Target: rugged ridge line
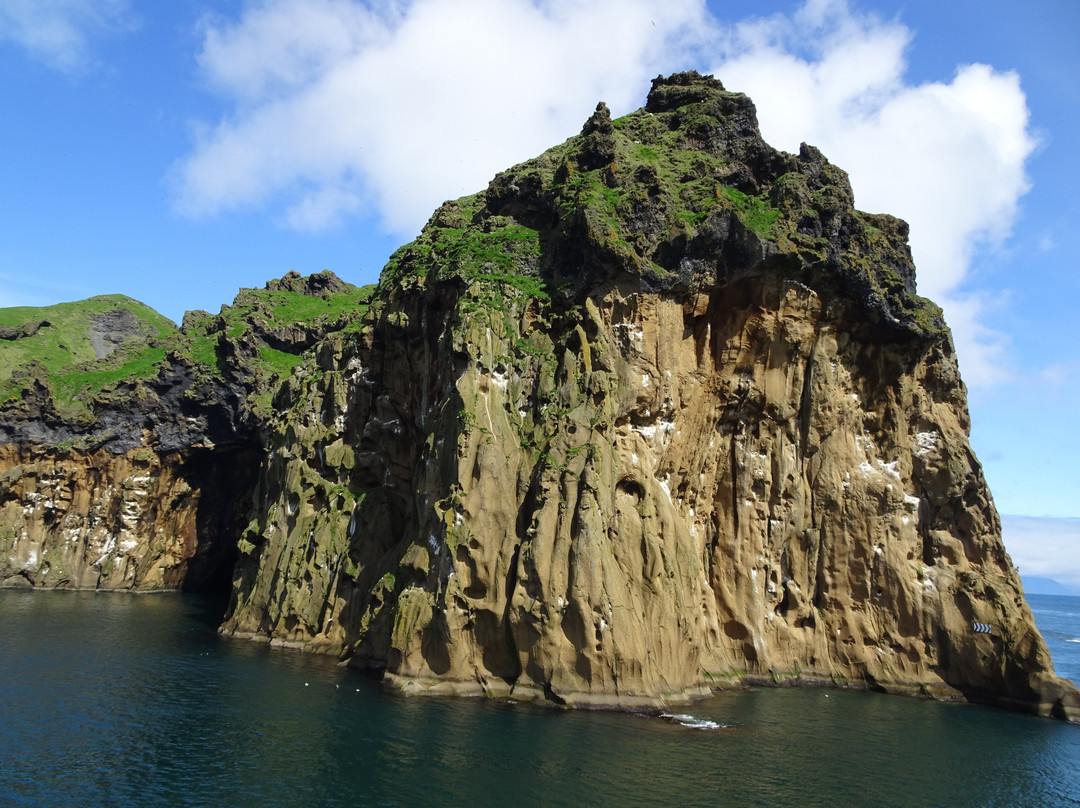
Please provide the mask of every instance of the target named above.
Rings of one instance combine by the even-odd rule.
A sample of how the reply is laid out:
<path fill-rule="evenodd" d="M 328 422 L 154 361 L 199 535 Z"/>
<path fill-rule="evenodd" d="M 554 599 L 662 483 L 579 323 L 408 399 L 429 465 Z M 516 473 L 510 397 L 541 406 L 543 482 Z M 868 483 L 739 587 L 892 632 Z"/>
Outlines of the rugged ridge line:
<path fill-rule="evenodd" d="M 809 146 L 792 156 L 770 149 L 759 137 L 752 103 L 709 78 L 685 73 L 655 82 L 645 109 L 614 122 L 601 104 L 578 137 L 495 178 L 484 193 L 442 206 L 417 240 L 390 259 L 362 340 L 328 340 L 279 393 L 257 499 L 264 504 L 243 537 L 226 633 L 339 654 L 355 663 L 385 668 L 387 682 L 407 692 L 474 693 L 618 707 L 665 704 L 739 682 L 827 682 L 985 701 L 1075 717 L 1076 691 L 1055 676 L 1000 538 L 1000 522 L 967 439 L 966 397 L 940 310 L 917 295 L 903 221 L 854 211 L 848 178 Z M 994 624 L 994 636 L 973 634 L 972 620 Z"/>
<path fill-rule="evenodd" d="M 1080 720 L 1080 694 L 1055 673 L 1000 538 L 1000 519 L 969 443 L 966 394 L 939 308 L 917 295 L 905 223 L 855 210 L 848 177 L 809 145 L 798 156 L 771 149 L 760 137 L 751 100 L 692 72 L 655 80 L 644 109 L 614 121 L 602 103 L 584 125 L 581 135 L 495 177 L 483 193 L 443 204 L 416 240 L 393 255 L 371 297 L 337 319 L 321 314 L 317 331 L 297 334 L 258 295 L 345 295 L 293 277 L 255 296 L 239 338 L 235 321 L 185 317 L 185 335 L 148 387 L 169 390 L 166 374 L 211 332 L 220 374 L 204 362 L 206 385 L 232 378 L 238 394 L 230 423 L 251 425 L 243 441 L 189 443 L 185 458 L 204 451 L 206 479 L 158 471 L 161 430 L 145 430 L 138 446 L 38 447 L 25 441 L 0 458 L 0 550 L 18 548 L 19 578 L 37 585 L 111 585 L 113 578 L 69 574 L 66 584 L 26 563 L 40 535 L 85 511 L 50 494 L 59 454 L 75 466 L 99 468 L 111 451 L 110 483 L 73 483 L 67 488 L 142 492 L 108 500 L 123 529 L 136 516 L 129 503 L 206 498 L 209 484 L 236 492 L 246 520 L 207 499 L 204 514 L 220 514 L 218 523 L 187 515 L 153 529 L 235 544 L 235 568 L 222 556 L 218 568 L 233 573 L 224 633 L 337 656 L 382 671 L 389 686 L 409 693 L 489 694 L 561 704 L 632 708 L 676 702 L 741 683 L 852 685 L 940 698 L 960 698 Z M 124 567 L 161 586 L 184 578 L 182 562 Z M 53 400 L 47 375 L 5 412 Z M 291 358 L 272 376 L 259 358 L 291 345 Z M 972 631 L 973 621 L 993 625 L 990 636 Z"/>
<path fill-rule="evenodd" d="M 344 333 L 364 311 L 368 294 L 326 272 L 305 278 L 293 272 L 259 290 L 243 290 L 218 315 L 188 311 L 181 329 L 141 304 L 121 296 L 105 296 L 43 309 L 0 310 L 0 317 L 22 321 L 8 327 L 14 346 L 0 346 L 0 586 L 145 590 L 228 588 L 237 552 L 237 537 L 250 517 L 252 487 L 264 455 L 261 428 L 272 392 L 300 360 L 300 354 L 328 333 Z"/>

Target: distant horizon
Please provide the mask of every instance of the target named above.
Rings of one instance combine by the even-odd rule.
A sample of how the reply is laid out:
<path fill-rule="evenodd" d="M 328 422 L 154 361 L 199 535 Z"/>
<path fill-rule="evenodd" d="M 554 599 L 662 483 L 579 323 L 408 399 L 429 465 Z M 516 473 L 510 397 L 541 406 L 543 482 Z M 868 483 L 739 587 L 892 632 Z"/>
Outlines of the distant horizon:
<path fill-rule="evenodd" d="M 1036 595 L 1080 597 L 1080 591 L 1075 590 L 1052 578 L 1041 576 L 1028 576 L 1021 574 L 1021 577 L 1026 595 Z"/>

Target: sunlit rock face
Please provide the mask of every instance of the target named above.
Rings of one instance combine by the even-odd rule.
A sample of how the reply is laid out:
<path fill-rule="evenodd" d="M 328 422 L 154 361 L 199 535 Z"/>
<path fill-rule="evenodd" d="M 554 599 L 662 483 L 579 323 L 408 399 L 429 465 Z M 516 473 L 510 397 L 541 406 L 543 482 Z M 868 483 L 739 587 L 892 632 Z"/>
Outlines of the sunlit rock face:
<path fill-rule="evenodd" d="M 248 513 L 251 467 L 259 462 L 256 455 L 229 452 L 229 463 L 204 451 L 160 455 L 145 448 L 118 454 L 22 444 L 1 444 L 0 449 L 0 586 L 147 591 L 185 588 L 203 590 L 221 587 L 235 558 L 235 537 Z"/>
<path fill-rule="evenodd" d="M 227 588 L 232 593 L 222 632 L 319 652 L 383 671 L 389 685 L 409 693 L 477 693 L 571 705 L 637 707 L 669 704 L 742 683 L 828 684 L 978 701 L 1079 719 L 1076 687 L 1057 678 L 1000 538 L 1000 521 L 969 442 L 966 396 L 940 309 L 918 295 L 903 221 L 857 211 L 846 175 L 810 145 L 788 155 L 762 142 L 751 101 L 691 72 L 655 80 L 644 109 L 614 121 L 601 103 L 577 137 L 495 177 L 484 192 L 442 205 L 416 240 L 394 253 L 376 289 L 358 289 L 329 274 L 287 277 L 241 294 L 217 315 L 191 311 L 180 328 L 126 297 L 94 297 L 0 329 L 0 586 L 134 590 Z"/>
<path fill-rule="evenodd" d="M 682 74 L 655 81 L 645 109 L 613 122 L 601 104 L 576 138 L 496 177 L 485 192 L 440 207 L 418 239 L 393 255 L 362 324 L 324 337 L 279 389 L 265 425 L 266 454 L 251 493 L 252 517 L 241 537 L 226 633 L 339 654 L 357 664 L 384 668 L 388 683 L 408 692 L 473 693 L 621 707 L 665 704 L 743 682 L 827 683 L 977 700 L 1077 718 L 1076 688 L 1056 677 L 1000 537 L 1000 523 L 968 438 L 966 395 L 939 308 L 917 296 L 904 222 L 855 210 L 847 177 L 810 146 L 792 156 L 762 142 L 751 101 L 704 76 Z"/>

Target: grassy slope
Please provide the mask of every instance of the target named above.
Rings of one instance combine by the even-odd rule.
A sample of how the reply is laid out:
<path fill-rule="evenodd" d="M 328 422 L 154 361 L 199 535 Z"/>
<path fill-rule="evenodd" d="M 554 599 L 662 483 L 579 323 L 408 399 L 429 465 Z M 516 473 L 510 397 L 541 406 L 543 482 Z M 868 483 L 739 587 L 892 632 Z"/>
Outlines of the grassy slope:
<path fill-rule="evenodd" d="M 231 306 L 224 306 L 219 315 L 206 317 L 183 333 L 170 338 L 167 348 L 182 357 L 203 377 L 210 377 L 222 370 L 226 361 L 225 342 L 246 342 L 257 346 L 257 354 L 243 358 L 243 368 L 254 389 L 248 403 L 258 414 L 265 414 L 269 407 L 277 381 L 290 374 L 303 357 L 302 350 L 294 353 L 273 348 L 260 340 L 259 333 L 278 331 L 298 324 L 306 326 L 334 325 L 334 330 L 357 329 L 375 286 L 357 287 L 347 283 L 348 292 L 319 297 L 283 290 L 243 289 Z"/>
<path fill-rule="evenodd" d="M 99 388 L 123 378 L 143 378 L 154 373 L 154 364 L 165 356 L 158 343 L 179 331 L 174 323 L 142 303 L 122 295 L 103 295 L 81 301 L 45 307 L 21 307 L 0 309 L 0 326 L 15 327 L 42 321 L 50 322 L 31 336 L 10 340 L 0 340 L 0 402 L 18 394 L 23 385 L 11 379 L 13 374 L 35 362 L 44 369 L 59 398 L 73 398 L 86 389 Z M 125 308 L 138 320 L 141 335 L 132 337 L 105 359 L 97 359 L 91 338 L 94 316 Z"/>
<path fill-rule="evenodd" d="M 223 307 L 220 315 L 206 315 L 185 333 L 171 321 L 143 304 L 122 295 L 104 295 L 81 301 L 40 308 L 26 307 L 0 309 L 0 326 L 17 327 L 42 321 L 51 323 L 31 336 L 0 341 L 0 405 L 18 400 L 28 384 L 27 373 L 35 369 L 50 383 L 58 411 L 70 417 L 85 417 L 90 400 L 107 398 L 118 384 L 156 377 L 169 354 L 192 367 L 197 375 L 209 380 L 222 372 L 229 360 L 250 378 L 259 395 L 256 403 L 268 404 L 270 387 L 300 361 L 300 354 L 275 349 L 263 343 L 256 335 L 297 325 L 344 322 L 346 328 L 354 325 L 365 309 L 372 287 L 350 287 L 348 292 L 320 298 L 289 291 L 257 289 L 243 289 L 232 306 Z M 97 359 L 91 337 L 94 316 L 123 307 L 137 318 L 142 335 L 130 338 L 107 358 Z M 254 356 L 226 359 L 223 342 L 245 340 L 258 347 Z"/>

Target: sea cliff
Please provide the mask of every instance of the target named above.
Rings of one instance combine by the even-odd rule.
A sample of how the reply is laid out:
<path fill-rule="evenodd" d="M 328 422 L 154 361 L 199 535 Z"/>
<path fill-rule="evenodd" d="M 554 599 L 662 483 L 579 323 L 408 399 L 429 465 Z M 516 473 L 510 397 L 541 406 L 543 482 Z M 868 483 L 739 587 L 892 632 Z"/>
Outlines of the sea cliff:
<path fill-rule="evenodd" d="M 688 73 L 655 80 L 645 108 L 614 121 L 601 103 L 577 137 L 495 177 L 484 192 L 442 205 L 417 239 L 394 254 L 371 292 L 288 278 L 261 293 L 353 302 L 337 312 L 284 325 L 254 289 L 234 304 L 233 317 L 192 316 L 154 371 L 138 445 L 87 440 L 116 399 L 100 395 L 81 428 L 32 429 L 55 398 L 46 372 L 34 373 L 0 412 L 12 444 L 0 458 L 0 548 L 10 559 L 0 578 L 56 586 L 177 586 L 201 552 L 233 580 L 223 633 L 327 653 L 382 671 L 388 684 L 405 692 L 483 694 L 577 705 L 632 707 L 664 705 L 742 683 L 829 684 L 980 701 L 1078 720 L 1080 695 L 1054 671 L 1000 536 L 1000 521 L 969 441 L 966 395 L 940 308 L 918 296 L 904 222 L 857 211 L 847 176 L 809 145 L 795 155 L 774 150 L 761 139 L 752 102 L 710 78 Z M 108 543 L 110 528 L 119 546 L 147 535 L 163 536 L 155 564 L 104 565 L 91 559 Z M 194 379 L 184 401 L 187 432 L 170 429 L 168 373 Z M 74 550 L 41 572 L 47 553 L 80 541 L 92 550 Z M 203 476 L 182 471 L 198 459 Z"/>

